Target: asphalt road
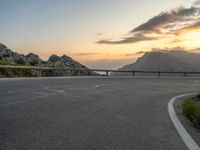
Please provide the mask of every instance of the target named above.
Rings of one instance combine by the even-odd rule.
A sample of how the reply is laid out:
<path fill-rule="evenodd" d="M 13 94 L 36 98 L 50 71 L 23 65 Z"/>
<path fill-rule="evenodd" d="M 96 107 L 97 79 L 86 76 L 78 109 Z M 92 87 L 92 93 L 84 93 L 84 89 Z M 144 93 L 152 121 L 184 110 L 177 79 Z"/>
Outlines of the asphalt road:
<path fill-rule="evenodd" d="M 187 149 L 173 125 L 168 114 L 167 107 L 170 98 L 177 95 L 190 92 L 200 92 L 200 79 L 178 78 L 57 78 L 55 79 L 41 79 L 7 80 L 0 80 L 0 149 L 3 150 L 185 150 Z"/>

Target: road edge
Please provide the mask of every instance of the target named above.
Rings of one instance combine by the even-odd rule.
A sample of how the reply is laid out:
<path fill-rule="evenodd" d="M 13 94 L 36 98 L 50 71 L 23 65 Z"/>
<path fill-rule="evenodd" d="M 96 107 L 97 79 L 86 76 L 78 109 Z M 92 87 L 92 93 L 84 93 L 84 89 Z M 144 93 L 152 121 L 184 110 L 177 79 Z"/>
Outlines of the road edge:
<path fill-rule="evenodd" d="M 200 147 L 198 145 L 193 139 L 184 127 L 177 116 L 174 108 L 174 104 L 177 99 L 180 98 L 188 96 L 190 96 L 198 94 L 199 93 L 186 93 L 188 94 L 184 94 L 176 96 L 171 99 L 170 100 L 168 104 L 168 112 L 172 122 L 173 122 L 174 125 L 180 136 L 189 150 L 200 150 Z"/>

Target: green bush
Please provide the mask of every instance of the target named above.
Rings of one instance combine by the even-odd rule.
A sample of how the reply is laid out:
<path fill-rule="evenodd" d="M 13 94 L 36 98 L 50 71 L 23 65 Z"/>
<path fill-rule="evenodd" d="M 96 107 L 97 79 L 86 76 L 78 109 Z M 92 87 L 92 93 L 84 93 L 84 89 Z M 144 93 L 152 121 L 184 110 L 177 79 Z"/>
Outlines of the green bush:
<path fill-rule="evenodd" d="M 183 103 L 183 113 L 186 117 L 190 119 L 191 121 L 196 127 L 200 128 L 200 94 L 196 96 L 188 99 Z"/>
<path fill-rule="evenodd" d="M 8 61 L 4 60 L 0 60 L 0 65 L 10 65 L 12 64 Z"/>
<path fill-rule="evenodd" d="M 18 69 L 0 69 L 0 78 L 3 77 L 35 77 L 37 76 L 36 72 L 31 70 L 32 69 L 26 69 L 22 70 Z M 18 64 L 15 64 L 11 62 L 4 60 L 0 60 L 0 65 L 14 65 L 18 66 L 23 65 L 30 65 L 26 63 L 22 60 L 14 62 Z"/>
<path fill-rule="evenodd" d="M 37 75 L 37 73 L 33 71 L 28 69 L 24 70 L 14 69 L 0 69 L 0 78 L 3 77 L 36 77 Z"/>
<path fill-rule="evenodd" d="M 200 102 L 200 94 L 198 94 L 197 97 Z"/>

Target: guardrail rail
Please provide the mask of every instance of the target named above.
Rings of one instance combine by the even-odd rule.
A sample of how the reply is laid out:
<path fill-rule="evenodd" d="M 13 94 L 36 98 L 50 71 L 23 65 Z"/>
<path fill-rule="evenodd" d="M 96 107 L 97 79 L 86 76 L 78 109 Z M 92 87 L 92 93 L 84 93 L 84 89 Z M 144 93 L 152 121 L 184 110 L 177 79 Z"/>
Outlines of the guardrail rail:
<path fill-rule="evenodd" d="M 145 74 L 153 74 L 157 76 L 161 76 L 163 74 L 182 74 L 182 76 L 186 77 L 190 74 L 200 75 L 200 72 L 189 72 L 181 71 L 177 72 L 163 71 L 145 71 L 131 70 L 133 71 L 127 70 L 117 70 L 101 69 L 88 69 L 72 68 L 63 68 L 47 67 L 28 66 L 22 66 L 6 65 L 0 65 L 0 69 L 15 69 L 24 70 L 29 69 L 34 70 L 38 72 L 38 76 L 40 76 L 42 75 L 42 71 L 48 70 L 52 71 L 61 70 L 77 72 L 78 76 L 79 75 L 81 71 L 96 72 L 105 72 L 105 75 L 108 76 L 109 76 L 109 73 L 129 73 L 133 75 L 131 76 L 136 76 L 136 73 Z"/>

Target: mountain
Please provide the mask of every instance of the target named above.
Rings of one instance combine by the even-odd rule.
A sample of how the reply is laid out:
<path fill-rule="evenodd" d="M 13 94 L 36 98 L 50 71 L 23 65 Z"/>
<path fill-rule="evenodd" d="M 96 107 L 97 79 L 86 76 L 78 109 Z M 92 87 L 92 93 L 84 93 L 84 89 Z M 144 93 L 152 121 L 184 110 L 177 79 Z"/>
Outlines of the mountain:
<path fill-rule="evenodd" d="M 83 69 L 87 70 L 88 68 L 80 63 L 74 60 L 70 57 L 66 55 L 60 56 L 55 55 L 51 55 L 47 61 L 42 60 L 39 56 L 33 53 L 29 53 L 28 55 L 18 54 L 17 52 L 13 52 L 12 50 L 8 48 L 4 45 L 0 43 L 0 64 L 3 65 L 24 65 L 28 66 L 47 67 L 61 68 L 78 69 Z M 60 76 L 79 75 L 97 75 L 96 73 L 89 71 L 81 71 L 80 74 L 77 72 L 72 72 L 64 70 L 56 70 L 52 72 L 48 71 L 43 71 L 42 76 L 50 76 L 51 74 L 54 76 Z M 11 76 L 9 77 L 16 76 L 24 76 L 24 72 L 19 70 L 16 72 L 9 70 L 1 69 L 0 72 L 0 76 Z M 30 70 L 26 70 L 25 74 L 26 73 L 28 73 L 28 76 L 35 76 L 38 74 L 34 71 Z"/>
<path fill-rule="evenodd" d="M 185 72 L 189 71 L 190 72 L 200 71 L 200 54 L 187 52 L 188 51 L 174 50 L 175 51 L 171 50 L 171 51 L 164 50 L 162 51 L 154 51 L 145 53 L 142 57 L 138 58 L 134 63 L 127 65 L 119 69 L 120 70 L 124 70 L 147 71 L 159 71 L 180 72 L 185 71 Z M 123 73 L 114 73 L 111 75 L 126 75 Z"/>
<path fill-rule="evenodd" d="M 6 61 L 13 65 L 26 65 L 41 66 L 47 63 L 41 59 L 40 59 L 38 55 L 31 53 L 27 54 L 29 55 L 18 54 L 17 52 L 13 52 L 12 50 L 8 48 L 4 45 L 0 43 L 0 60 L 2 61 Z"/>

